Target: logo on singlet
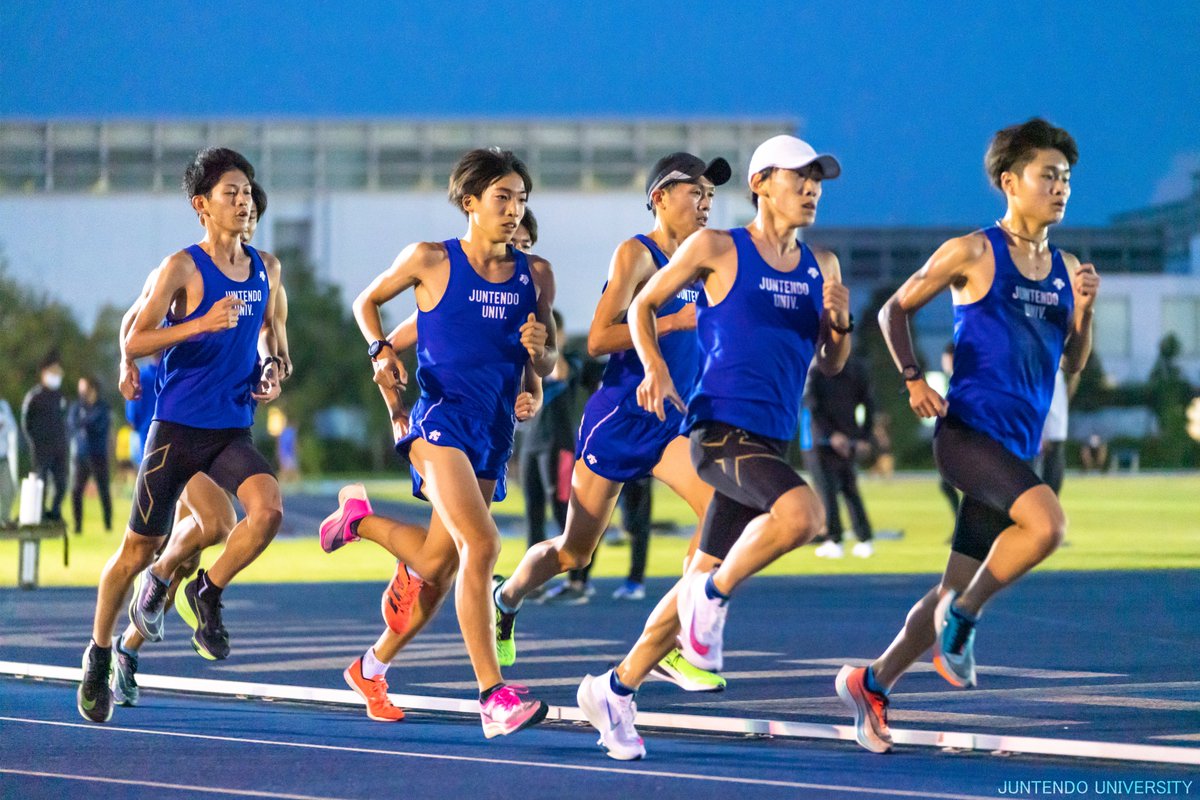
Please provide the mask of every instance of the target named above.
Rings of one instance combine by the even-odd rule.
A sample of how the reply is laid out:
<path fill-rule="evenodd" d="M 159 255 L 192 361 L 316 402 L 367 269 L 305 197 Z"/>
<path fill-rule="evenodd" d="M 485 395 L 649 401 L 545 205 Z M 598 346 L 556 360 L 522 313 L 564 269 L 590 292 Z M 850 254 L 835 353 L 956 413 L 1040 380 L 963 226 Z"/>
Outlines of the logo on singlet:
<path fill-rule="evenodd" d="M 680 290 L 677 294 L 676 297 L 682 300 L 686 303 L 694 303 L 698 300 L 699 294 L 699 290 L 688 288 Z"/>
<path fill-rule="evenodd" d="M 586 459 L 589 465 L 594 465 L 598 462 L 596 458 L 593 454 L 587 454 Z"/>
<path fill-rule="evenodd" d="M 429 440 L 436 443 L 441 437 L 441 432 L 437 430 L 433 430 L 428 436 Z"/>
<path fill-rule="evenodd" d="M 528 285 L 529 281 L 529 276 L 522 274 L 519 278 L 520 282 L 524 285 Z"/>
<path fill-rule="evenodd" d="M 1056 289 L 1061 291 L 1064 288 L 1065 284 L 1060 278 L 1057 278 L 1052 282 Z"/>
<path fill-rule="evenodd" d="M 814 279 L 818 277 L 819 273 L 818 269 L 814 267 L 810 267 L 808 270 L 808 274 Z"/>
<path fill-rule="evenodd" d="M 231 297 L 237 297 L 243 301 L 243 305 L 239 307 L 239 316 L 252 316 L 254 312 L 254 308 L 253 304 L 262 301 L 262 290 L 227 290 L 224 296 Z"/>
<path fill-rule="evenodd" d="M 758 289 L 772 293 L 774 306 L 778 308 L 791 309 L 796 309 L 800 308 L 798 297 L 802 295 L 807 296 L 811 293 L 807 282 L 762 276 Z"/>
<path fill-rule="evenodd" d="M 1011 298 L 1024 304 L 1025 316 L 1036 319 L 1044 319 L 1046 307 L 1057 307 L 1059 303 L 1059 294 L 1055 292 L 1049 292 L 1015 285 Z"/>
<path fill-rule="evenodd" d="M 473 289 L 468 296 L 468 302 L 480 304 L 482 317 L 486 319 L 506 319 L 507 307 L 516 306 L 520 303 L 520 294 L 516 292 Z"/>

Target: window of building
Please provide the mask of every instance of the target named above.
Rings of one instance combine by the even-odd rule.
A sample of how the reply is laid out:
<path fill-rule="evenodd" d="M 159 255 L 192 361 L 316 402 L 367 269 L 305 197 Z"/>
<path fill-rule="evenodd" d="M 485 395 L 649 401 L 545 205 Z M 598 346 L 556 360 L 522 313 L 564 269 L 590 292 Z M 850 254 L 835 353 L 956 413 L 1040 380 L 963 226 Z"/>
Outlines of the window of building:
<path fill-rule="evenodd" d="M 43 190 L 45 186 L 45 146 L 43 129 L 39 126 L 13 126 L 0 127 L 0 190 L 29 192 Z"/>
<path fill-rule="evenodd" d="M 1096 350 L 1100 357 L 1127 358 L 1131 352 L 1131 318 L 1129 298 L 1124 296 L 1108 297 L 1101 295 L 1095 299 L 1094 313 L 1093 336 Z"/>
<path fill-rule="evenodd" d="M 1163 300 L 1163 326 L 1164 332 L 1174 333 L 1181 343 L 1182 354 L 1186 356 L 1200 356 L 1200 297 L 1170 297 Z"/>

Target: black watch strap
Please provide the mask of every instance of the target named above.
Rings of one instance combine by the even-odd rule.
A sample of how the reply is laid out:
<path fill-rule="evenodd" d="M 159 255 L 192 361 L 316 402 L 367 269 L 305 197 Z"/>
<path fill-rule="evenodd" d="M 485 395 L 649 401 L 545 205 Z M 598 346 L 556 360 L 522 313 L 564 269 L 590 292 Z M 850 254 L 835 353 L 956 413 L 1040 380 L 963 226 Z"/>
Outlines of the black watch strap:
<path fill-rule="evenodd" d="M 839 327 L 830 320 L 830 328 L 836 332 L 843 335 L 851 333 L 855 328 L 855 323 L 853 314 L 849 314 L 849 324 L 845 327 Z"/>
<path fill-rule="evenodd" d="M 905 382 L 910 382 L 923 378 L 923 372 L 919 366 L 915 365 L 910 365 L 903 368 L 902 372 Z"/>

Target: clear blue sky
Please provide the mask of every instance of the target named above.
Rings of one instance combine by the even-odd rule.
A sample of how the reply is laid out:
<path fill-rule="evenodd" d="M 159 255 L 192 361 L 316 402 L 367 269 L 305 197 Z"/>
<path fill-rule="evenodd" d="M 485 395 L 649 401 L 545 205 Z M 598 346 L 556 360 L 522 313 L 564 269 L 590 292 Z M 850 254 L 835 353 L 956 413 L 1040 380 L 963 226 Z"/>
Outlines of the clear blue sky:
<path fill-rule="evenodd" d="M 1162 194 L 1163 180 L 1200 162 L 1200 2 L 1027 2 L 984 3 L 740 2 L 675 4 L 618 0 L 580 10 L 575 3 L 485 3 L 473 0 L 344 4 L 299 0 L 287 4 L 30 2 L 9 2 L 0 18 L 0 117 L 377 116 L 795 116 L 803 119 L 806 138 L 843 159 L 845 177 L 827 187 L 822 223 L 977 223 L 993 219 L 1000 205 L 982 177 L 981 155 L 992 130 L 1042 114 L 1075 133 L 1082 151 L 1068 223 L 1103 224 L 1111 213 L 1144 205 Z"/>

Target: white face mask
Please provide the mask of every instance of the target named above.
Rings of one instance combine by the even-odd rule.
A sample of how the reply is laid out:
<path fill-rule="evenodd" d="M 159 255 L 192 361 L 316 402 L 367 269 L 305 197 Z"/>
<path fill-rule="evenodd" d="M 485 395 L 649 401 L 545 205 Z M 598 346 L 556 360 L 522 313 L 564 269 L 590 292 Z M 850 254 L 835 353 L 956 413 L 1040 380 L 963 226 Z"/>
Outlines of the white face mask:
<path fill-rule="evenodd" d="M 57 390 L 62 386 L 63 377 L 60 373 L 52 372 L 47 372 L 43 374 L 43 383 L 48 389 Z"/>

